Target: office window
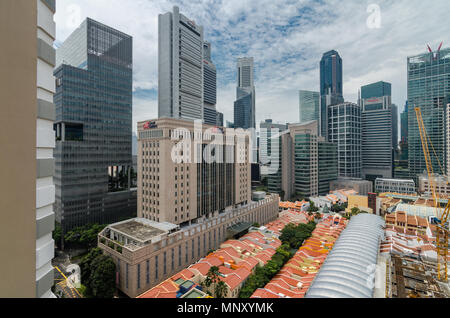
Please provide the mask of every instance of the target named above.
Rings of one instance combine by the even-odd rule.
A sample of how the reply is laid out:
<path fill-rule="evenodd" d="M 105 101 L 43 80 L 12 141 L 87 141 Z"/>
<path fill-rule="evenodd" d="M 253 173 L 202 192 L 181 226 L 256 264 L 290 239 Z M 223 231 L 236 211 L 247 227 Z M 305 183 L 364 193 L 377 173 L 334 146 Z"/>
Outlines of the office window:
<path fill-rule="evenodd" d="M 164 252 L 163 257 L 163 275 L 165 276 L 167 273 L 166 262 L 167 252 Z"/>
<path fill-rule="evenodd" d="M 128 289 L 128 285 L 129 271 L 129 265 L 127 262 L 126 267 L 126 289 Z"/>
<path fill-rule="evenodd" d="M 174 271 L 174 257 L 175 259 L 174 254 L 174 248 L 172 248 L 171 251 L 171 270 Z"/>
<path fill-rule="evenodd" d="M 150 262 L 148 259 L 146 262 L 146 283 L 149 284 L 150 282 Z"/>
<path fill-rule="evenodd" d="M 137 269 L 137 288 L 140 289 L 140 271 L 141 267 L 140 264 L 138 264 Z"/>
<path fill-rule="evenodd" d="M 158 280 L 158 256 L 159 255 L 155 256 L 155 280 Z"/>

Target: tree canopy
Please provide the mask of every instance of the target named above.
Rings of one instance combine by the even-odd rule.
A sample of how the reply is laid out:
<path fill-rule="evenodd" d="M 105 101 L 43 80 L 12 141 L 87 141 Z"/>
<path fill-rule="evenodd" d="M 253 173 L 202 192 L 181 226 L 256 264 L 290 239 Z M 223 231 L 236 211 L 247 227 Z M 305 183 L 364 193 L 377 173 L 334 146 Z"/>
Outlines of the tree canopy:
<path fill-rule="evenodd" d="M 78 227 L 66 233 L 64 237 L 65 245 L 69 248 L 79 248 L 90 249 L 97 246 L 97 241 L 98 235 L 107 225 L 92 224 Z"/>
<path fill-rule="evenodd" d="M 94 248 L 80 261 L 81 277 L 81 283 L 86 287 L 85 294 L 86 297 L 95 298 L 113 298 L 116 288 L 115 282 L 116 270 L 115 264 L 110 256 L 103 255 L 102 251 L 98 248 Z"/>

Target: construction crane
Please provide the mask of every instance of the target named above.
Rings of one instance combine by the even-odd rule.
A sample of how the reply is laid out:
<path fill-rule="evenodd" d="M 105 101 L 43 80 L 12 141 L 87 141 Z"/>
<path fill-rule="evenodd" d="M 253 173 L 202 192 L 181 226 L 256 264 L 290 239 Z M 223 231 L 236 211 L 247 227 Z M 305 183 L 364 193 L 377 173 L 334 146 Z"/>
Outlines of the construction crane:
<path fill-rule="evenodd" d="M 422 117 L 421 108 L 415 107 L 416 116 L 417 118 L 421 141 L 427 169 L 429 185 L 434 201 L 434 205 L 436 209 L 436 217 L 438 217 L 438 221 L 436 234 L 437 264 L 438 280 L 446 282 L 448 281 L 448 263 L 447 259 L 448 251 L 448 222 L 450 210 L 450 201 L 449 199 L 441 216 L 438 216 L 439 199 L 436 192 L 436 185 L 433 178 L 434 178 L 433 167 L 429 147 L 431 145 L 433 152 L 440 167 L 442 175 L 444 173 L 442 167 L 433 145 L 427 133 Z"/>

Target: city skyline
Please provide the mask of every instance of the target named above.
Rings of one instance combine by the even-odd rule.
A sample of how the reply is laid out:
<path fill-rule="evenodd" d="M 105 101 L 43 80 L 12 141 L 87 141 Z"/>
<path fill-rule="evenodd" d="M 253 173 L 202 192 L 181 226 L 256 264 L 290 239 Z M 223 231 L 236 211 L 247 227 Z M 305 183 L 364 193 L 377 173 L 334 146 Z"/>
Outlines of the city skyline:
<path fill-rule="evenodd" d="M 379 2 L 381 17 L 379 29 L 366 22 L 371 15 L 366 3 L 355 2 L 337 6 L 337 2 L 322 4 L 314 2 L 303 3 L 287 1 L 255 6 L 257 3 L 231 2 L 210 4 L 175 1 L 117 3 L 105 5 L 104 1 L 84 1 L 62 0 L 57 2 L 58 8 L 55 19 L 57 23 L 57 47 L 77 26 L 75 22 L 88 16 L 129 34 L 135 38 L 135 55 L 133 131 L 136 131 L 136 121 L 157 117 L 158 14 L 170 11 L 174 5 L 205 28 L 205 38 L 213 44 L 212 58 L 217 66 L 218 88 L 217 108 L 224 113 L 225 121 L 233 119 L 233 104 L 235 97 L 235 62 L 238 57 L 255 56 L 255 85 L 258 92 L 256 99 L 258 123 L 267 118 L 283 122 L 291 118 L 298 118 L 298 90 L 319 90 L 319 62 L 323 53 L 333 49 L 338 51 L 344 61 L 344 97 L 346 101 L 356 102 L 359 87 L 373 82 L 386 81 L 393 84 L 393 103 L 404 106 L 406 99 L 406 60 L 408 56 L 425 53 L 427 43 L 434 51 L 442 40 L 445 48 L 450 41 L 445 32 L 445 25 L 439 22 L 444 19 L 447 3 L 443 1 L 424 4 L 417 1 L 399 1 L 394 4 L 384 1 Z M 339 37 L 333 36 L 336 29 L 340 29 Z M 417 24 L 418 18 L 426 23 Z M 277 104 L 277 112 L 272 108 Z M 400 105 L 399 112 L 404 110 Z"/>

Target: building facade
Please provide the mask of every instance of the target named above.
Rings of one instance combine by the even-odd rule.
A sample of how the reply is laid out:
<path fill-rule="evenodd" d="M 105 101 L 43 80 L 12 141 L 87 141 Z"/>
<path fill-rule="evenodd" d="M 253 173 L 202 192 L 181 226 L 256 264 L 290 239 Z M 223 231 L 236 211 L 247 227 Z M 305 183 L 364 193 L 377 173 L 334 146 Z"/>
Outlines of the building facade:
<path fill-rule="evenodd" d="M 116 265 L 118 280 L 117 287 L 128 296 L 134 298 L 155 286 L 209 254 L 210 250 L 215 250 L 229 238 L 229 229 L 240 222 L 266 224 L 278 218 L 278 209 L 279 199 L 278 195 L 269 195 L 265 199 L 242 206 L 228 209 L 222 213 L 204 221 L 183 227 L 168 223 L 159 223 L 140 218 L 130 220 L 110 225 L 99 234 L 98 246 L 108 255 L 112 257 Z"/>
<path fill-rule="evenodd" d="M 253 56 L 249 58 L 239 58 L 237 62 L 237 99 L 234 105 L 234 128 L 241 128 L 245 129 L 256 128 L 255 94 L 254 77 L 254 61 Z"/>
<path fill-rule="evenodd" d="M 442 166 L 446 167 L 445 154 L 445 101 L 448 97 L 450 93 L 450 47 L 436 52 L 430 52 L 407 58 L 408 74 L 408 102 L 410 110 L 408 113 L 408 150 L 410 176 L 417 181 L 418 175 L 423 173 L 426 169 L 426 165 L 415 111 L 412 110 L 417 107 L 421 109 L 423 121 L 431 142 Z M 433 171 L 440 171 L 439 162 L 432 156 Z"/>
<path fill-rule="evenodd" d="M 370 181 L 374 181 L 378 178 L 392 178 L 394 166 L 394 150 L 396 150 L 398 133 L 396 133 L 398 124 L 396 120 L 397 116 L 397 107 L 391 103 L 391 84 L 384 82 L 378 82 L 369 85 L 363 86 L 361 90 L 361 106 L 362 114 L 361 118 L 362 140 L 362 172 L 363 178 Z"/>
<path fill-rule="evenodd" d="M 276 173 L 273 173 L 268 176 L 268 191 L 274 193 L 281 193 L 287 199 L 291 198 L 295 193 L 306 198 L 308 197 L 326 194 L 330 191 L 330 181 L 337 179 L 337 145 L 325 141 L 323 137 L 318 136 L 318 125 L 317 121 L 312 121 L 308 123 L 288 125 L 288 132 L 281 135 L 279 138 L 281 153 L 279 161 L 279 168 Z"/>
<path fill-rule="evenodd" d="M 203 51 L 204 47 L 203 32 L 203 27 L 196 25 L 194 21 L 181 14 L 178 7 L 174 5 L 173 12 L 169 12 L 159 16 L 158 23 L 159 32 L 158 45 L 158 117 L 179 118 L 194 120 L 203 119 L 204 82 L 204 66 Z"/>
<path fill-rule="evenodd" d="M 251 200 L 251 171 L 249 159 L 249 137 L 243 134 L 234 136 L 227 129 L 225 137 L 222 133 L 223 129 L 204 125 L 197 128 L 195 123 L 191 121 L 175 119 L 160 119 L 138 123 L 138 217 L 144 218 L 157 222 L 169 222 L 175 224 L 190 224 L 200 218 L 207 218 L 222 212 L 228 207 L 248 204 Z M 223 142 L 216 142 L 217 136 L 223 136 Z"/>
<path fill-rule="evenodd" d="M 416 186 L 414 180 L 410 179 L 411 180 L 397 179 L 393 179 L 377 178 L 375 181 L 375 191 L 379 193 L 391 192 L 395 193 L 408 194 L 416 194 Z"/>
<path fill-rule="evenodd" d="M 351 189 L 357 192 L 358 194 L 363 195 L 369 195 L 367 194 L 373 192 L 373 183 L 369 181 L 361 179 L 362 178 L 338 178 L 337 180 L 330 182 L 330 191 L 335 191 L 345 189 L 345 190 L 349 190 Z"/>
<path fill-rule="evenodd" d="M 285 132 L 288 128 L 286 124 L 274 123 L 272 119 L 266 119 L 265 121 L 260 123 L 259 151 L 259 161 L 262 167 L 261 175 L 267 176 L 269 167 L 272 167 L 278 169 L 280 165 L 282 154 L 279 147 L 276 151 L 272 152 L 272 145 L 281 146 L 281 140 L 279 136 L 274 143 L 271 138 L 278 134 Z M 277 192 L 274 187 L 273 192 Z"/>
<path fill-rule="evenodd" d="M 338 52 L 334 50 L 322 54 L 323 56 L 320 62 L 320 104 L 319 123 L 320 135 L 328 139 L 328 106 L 339 104 L 344 102 L 343 95 L 343 62 Z"/>
<path fill-rule="evenodd" d="M 313 121 L 319 121 L 320 115 L 319 116 L 320 108 L 320 93 L 311 91 L 299 90 L 299 107 L 300 119 L 299 123 L 303 123 Z"/>
<path fill-rule="evenodd" d="M 328 106 L 328 127 L 329 141 L 336 144 L 338 148 L 338 177 L 360 178 L 362 171 L 361 138 L 361 109 L 357 104 L 351 103 L 345 103 L 341 104 Z"/>
<path fill-rule="evenodd" d="M 54 256 L 54 242 L 52 238 L 55 222 L 53 207 L 55 196 L 55 187 L 53 181 L 54 160 L 53 151 L 55 144 L 53 125 L 55 118 L 55 108 L 53 102 L 53 95 L 55 91 L 55 81 L 52 73 L 55 65 L 55 52 L 53 45 L 56 34 L 56 27 L 53 19 L 55 12 L 55 1 L 47 0 L 6 0 L 0 2 L 0 33 L 2 40 L 2 52 L 0 82 L 2 93 L 2 105 L 0 109 L 0 143 L 2 147 L 0 176 L 3 181 L 0 187 L 2 195 L 0 206 L 2 217 L 0 224 L 0 234 L 3 256 L 0 265 L 0 298 L 54 298 L 51 288 L 54 283 L 52 260 Z"/>
<path fill-rule="evenodd" d="M 204 42 L 203 49 L 203 72 L 204 80 L 203 78 L 204 86 L 204 123 L 210 125 L 216 125 L 222 127 L 223 125 L 223 114 L 216 111 L 216 107 L 217 99 L 217 73 L 216 68 L 212 61 L 211 54 L 211 44 L 208 42 Z"/>
<path fill-rule="evenodd" d="M 57 67 L 54 72 L 56 79 L 56 93 L 54 99 L 56 110 L 55 132 L 56 130 L 55 169 L 56 201 L 55 208 L 57 221 L 61 223 L 64 231 L 91 223 L 105 224 L 136 216 L 136 190 L 131 189 L 132 161 L 132 38 L 121 32 L 88 18 L 68 38 L 56 52 Z"/>
<path fill-rule="evenodd" d="M 435 174 L 433 177 L 433 183 L 435 190 L 436 194 L 445 198 L 450 196 L 450 189 L 449 180 L 447 176 L 439 175 Z M 427 174 L 419 174 L 419 179 L 418 192 L 421 194 L 432 195 L 432 191 L 429 178 Z"/>

